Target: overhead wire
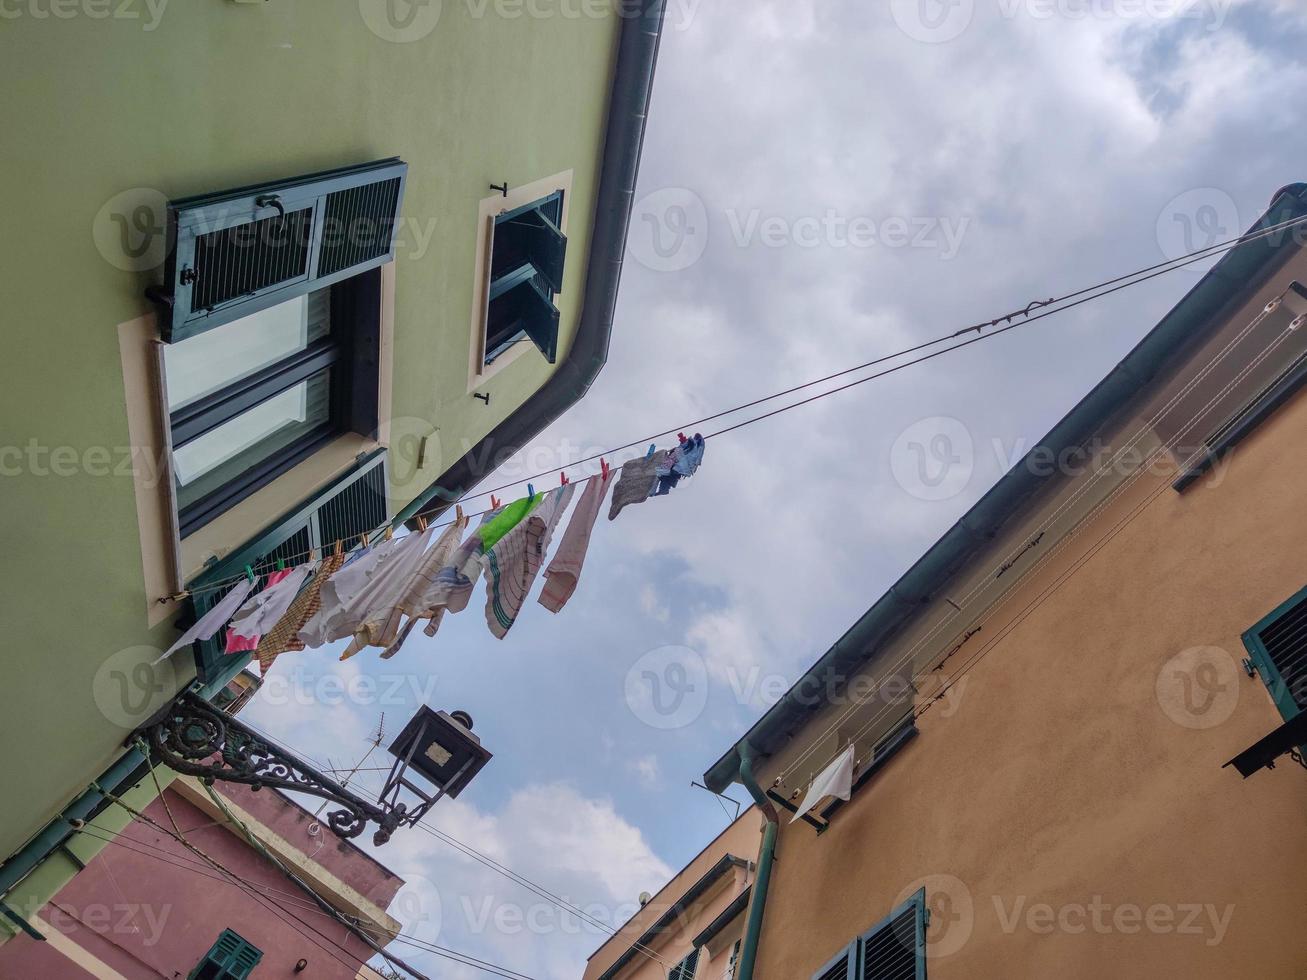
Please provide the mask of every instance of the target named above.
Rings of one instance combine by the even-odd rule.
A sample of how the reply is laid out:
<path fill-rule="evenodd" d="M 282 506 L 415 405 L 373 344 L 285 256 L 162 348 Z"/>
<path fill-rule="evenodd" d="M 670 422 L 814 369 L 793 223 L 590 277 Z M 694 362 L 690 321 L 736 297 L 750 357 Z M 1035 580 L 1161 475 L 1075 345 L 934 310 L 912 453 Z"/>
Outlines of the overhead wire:
<path fill-rule="evenodd" d="M 647 444 L 671 433 L 693 429 L 744 410 L 939 345 L 974 332 L 977 336 L 800 400 L 709 433 L 705 438 L 716 438 L 764 420 L 977 343 L 1108 296 L 1213 257 L 1238 246 L 1271 237 L 1307 222 L 1307 215 L 1261 229 L 1061 296 L 1033 302 L 1021 309 L 937 337 L 900 350 L 688 422 L 682 423 L 630 442 L 489 489 L 467 492 L 412 516 L 426 519 L 443 513 L 459 501 L 493 494 Z M 186 595 L 218 590 L 239 583 L 244 576 L 235 576 L 220 582 L 208 583 L 190 590 Z M 372 537 L 390 525 L 389 521 L 373 529 L 342 540 L 343 544 Z M 297 555 L 280 557 L 287 563 L 312 558 L 313 550 Z M 571 481 L 579 485 L 595 478 L 594 474 Z M 489 509 L 468 514 L 469 519 L 489 513 Z"/>

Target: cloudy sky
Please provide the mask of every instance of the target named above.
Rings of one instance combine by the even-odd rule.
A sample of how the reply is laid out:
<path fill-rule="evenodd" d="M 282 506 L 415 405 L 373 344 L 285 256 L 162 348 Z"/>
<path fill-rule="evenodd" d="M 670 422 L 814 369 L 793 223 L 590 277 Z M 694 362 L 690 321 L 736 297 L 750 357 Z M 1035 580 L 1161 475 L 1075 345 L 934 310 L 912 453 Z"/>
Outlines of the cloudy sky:
<path fill-rule="evenodd" d="M 630 440 L 1239 233 L 1261 214 L 1276 188 L 1307 177 L 1307 137 L 1291 107 L 1306 84 L 1307 16 L 1293 0 L 958 0 L 671 2 L 609 364 L 587 399 L 544 435 L 526 470 Z M 469 710 L 495 759 L 460 800 L 442 802 L 430 822 L 603 919 L 622 921 L 641 890 L 654 891 L 727 823 L 721 803 L 691 784 L 765 708 L 768 691 L 785 688 L 991 484 L 1023 446 L 1039 438 L 1198 280 L 1188 270 L 711 441 L 701 473 L 673 493 L 600 523 L 578 594 L 558 617 L 532 604 L 503 643 L 489 636 L 476 603 L 431 640 L 416 634 L 395 661 L 284 658 L 249 718 L 317 758 L 353 764 L 382 714 L 392 736 L 420 703 Z M 378 857 L 410 881 L 393 910 L 415 934 L 548 980 L 575 980 L 602 937 L 426 833 L 403 832 Z M 942 431 L 969 463 L 939 485 L 921 451 Z M 410 950 L 413 962 L 441 979 L 481 975 Z"/>

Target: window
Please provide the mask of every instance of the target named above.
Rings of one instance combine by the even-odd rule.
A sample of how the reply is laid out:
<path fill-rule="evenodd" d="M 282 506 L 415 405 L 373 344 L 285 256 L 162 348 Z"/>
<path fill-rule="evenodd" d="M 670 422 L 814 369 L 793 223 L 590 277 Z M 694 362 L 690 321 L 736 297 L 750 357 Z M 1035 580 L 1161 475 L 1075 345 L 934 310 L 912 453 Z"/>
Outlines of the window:
<path fill-rule="evenodd" d="M 204 958 L 189 974 L 188 980 L 245 980 L 261 959 L 263 952 L 230 929 L 224 931 Z"/>
<path fill-rule="evenodd" d="M 812 980 L 926 980 L 925 930 L 927 923 L 923 889 L 893 911 L 889 916 L 855 940 L 815 974 Z"/>
<path fill-rule="evenodd" d="M 559 190 L 539 200 L 507 211 L 494 218 L 487 292 L 484 346 L 484 364 L 490 364 L 516 344 L 527 341 L 533 342 L 551 364 L 556 361 L 560 313 L 552 300 L 561 291 L 567 241 L 560 228 L 563 206 L 563 192 Z"/>
<path fill-rule="evenodd" d="M 1307 709 L 1307 589 L 1303 589 L 1243 634 L 1242 640 L 1250 654 L 1250 662 L 1269 689 L 1273 699 L 1285 720 L 1291 719 Z"/>
<path fill-rule="evenodd" d="M 742 947 L 742 940 L 737 940 L 732 949 L 728 962 L 726 970 L 723 976 L 723 980 L 735 980 L 738 969 L 740 955 Z"/>
<path fill-rule="evenodd" d="M 302 460 L 332 437 L 351 430 L 369 436 L 376 432 L 381 292 L 379 268 L 393 257 L 393 238 L 408 166 L 397 160 L 386 161 L 168 203 L 168 230 L 172 247 L 161 284 L 148 291 L 158 305 L 174 477 L 180 535 L 185 538 Z"/>
<path fill-rule="evenodd" d="M 304 560 L 312 549 L 321 554 L 340 540 L 347 545 L 361 533 L 371 533 L 384 525 L 389 517 L 389 496 L 385 464 L 386 452 L 380 449 L 357 463 L 354 468 L 309 498 L 296 509 L 254 535 L 252 539 L 187 584 L 192 593 L 193 613 L 198 619 L 223 596 L 225 589 L 207 588 L 212 583 L 226 583 L 243 574 L 247 566 L 260 575 L 275 569 L 279 559 L 289 566 Z M 216 692 L 249 661 L 248 655 L 225 655 L 225 635 L 220 631 L 214 638 L 195 644 L 197 677 Z"/>
<path fill-rule="evenodd" d="M 697 947 L 668 973 L 668 980 L 693 980 L 697 968 L 699 953 Z"/>

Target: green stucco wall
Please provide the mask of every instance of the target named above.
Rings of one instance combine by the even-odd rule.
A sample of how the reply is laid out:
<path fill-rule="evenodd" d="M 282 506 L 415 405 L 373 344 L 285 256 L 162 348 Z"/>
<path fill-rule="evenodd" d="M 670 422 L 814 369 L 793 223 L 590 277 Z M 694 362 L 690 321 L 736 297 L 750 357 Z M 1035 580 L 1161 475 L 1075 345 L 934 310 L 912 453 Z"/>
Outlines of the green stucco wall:
<path fill-rule="evenodd" d="M 4 327 L 4 384 L 0 386 L 0 535 L 5 551 L 0 583 L 0 620 L 5 624 L 6 682 L 0 695 L 0 857 L 10 854 L 113 761 L 128 730 L 177 692 L 193 672 L 187 655 L 178 655 L 175 678 L 165 672 L 152 701 L 124 704 L 116 687 L 176 634 L 168 624 L 148 631 L 133 482 L 118 465 L 129 442 L 116 325 L 151 311 L 141 292 L 152 276 L 124 270 L 108 259 L 116 229 L 105 209 L 122 192 L 145 187 L 168 199 L 394 155 L 411 164 L 397 261 L 393 415 L 437 424 L 445 447 L 478 440 L 537 388 L 552 370 L 533 349 L 489 382 L 490 407 L 467 395 L 467 376 L 477 205 L 493 180 L 521 184 L 573 169 L 560 349 L 566 352 L 579 314 L 617 32 L 618 17 L 591 4 L 566 17 L 561 6 L 536 6 L 537 17 L 514 3 L 444 0 L 431 33 L 405 44 L 385 39 L 364 20 L 385 5 L 371 0 L 275 0 L 250 4 L 219 0 L 109 0 L 0 0 L 0 189 L 0 313 Z M 430 453 L 424 473 L 432 478 L 457 455 Z"/>

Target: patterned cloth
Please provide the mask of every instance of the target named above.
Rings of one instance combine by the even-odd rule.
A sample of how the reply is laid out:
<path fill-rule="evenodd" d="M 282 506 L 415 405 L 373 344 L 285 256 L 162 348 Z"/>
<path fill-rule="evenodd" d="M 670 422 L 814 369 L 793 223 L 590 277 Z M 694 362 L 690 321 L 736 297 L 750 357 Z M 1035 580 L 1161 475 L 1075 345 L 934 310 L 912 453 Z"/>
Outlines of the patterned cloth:
<path fill-rule="evenodd" d="M 461 514 L 445 531 L 424 557 L 405 594 L 392 610 L 383 632 L 393 638 L 382 655 L 382 659 L 389 659 L 397 653 L 416 623 L 422 619 L 429 619 L 433 636 L 445 614 L 445 605 L 427 599 L 428 594 L 436 592 L 436 581 L 440 571 L 447 566 L 458 547 L 469 520 Z M 406 614 L 409 618 L 402 630 L 398 629 L 400 618 Z"/>
<path fill-rule="evenodd" d="M 355 599 L 346 618 L 352 621 L 351 642 L 339 659 L 346 660 L 370 646 L 387 647 L 395 641 L 399 623 L 397 616 L 392 629 L 388 626 L 393 611 L 406 594 L 424 557 L 431 539 L 435 534 L 435 528 L 429 528 L 425 531 L 407 534 L 401 539 L 388 558 L 370 578 L 366 586 Z"/>
<path fill-rule="evenodd" d="M 305 563 L 290 570 L 279 570 L 269 575 L 266 587 L 242 606 L 231 619 L 231 632 L 242 638 L 254 638 L 254 644 L 246 649 L 254 649 L 258 643 L 258 637 L 272 629 L 282 618 L 312 570 L 312 564 Z"/>
<path fill-rule="evenodd" d="M 276 603 L 284 593 L 280 587 L 281 583 L 295 575 L 295 570 L 278 569 L 268 575 L 264 589 L 246 603 L 235 613 L 226 638 L 225 653 L 229 655 L 241 652 L 251 652 L 257 649 L 262 631 L 256 628 L 263 607 L 270 602 Z"/>
<path fill-rule="evenodd" d="M 319 611 L 321 603 L 320 589 L 345 563 L 348 555 L 330 555 L 322 561 L 317 573 L 304 590 L 299 593 L 281 619 L 268 634 L 261 638 L 256 651 L 262 675 L 266 675 L 276 658 L 283 652 L 304 650 L 305 646 L 296 636 L 308 619 Z"/>
<path fill-rule="evenodd" d="M 486 620 L 492 634 L 502 639 L 514 623 L 541 568 L 550 537 L 576 489 L 576 484 L 567 484 L 545 495 L 531 513 L 486 551 L 481 560 L 486 572 Z"/>
<path fill-rule="evenodd" d="M 449 560 L 436 574 L 434 579 L 424 591 L 423 602 L 428 610 L 435 610 L 424 630 L 427 636 L 435 636 L 445 612 L 457 613 L 465 609 L 469 603 L 476 581 L 482 573 L 481 559 L 484 549 L 481 534 L 489 524 L 503 512 L 503 507 L 484 514 L 478 528 L 458 546 Z"/>
<path fill-rule="evenodd" d="M 657 483 L 657 471 L 666 464 L 669 453 L 665 451 L 659 451 L 650 456 L 629 461 L 622 466 L 619 479 L 614 489 L 608 516 L 609 521 L 615 520 L 619 513 L 627 506 L 645 501 L 650 497 Z"/>
<path fill-rule="evenodd" d="M 329 642 L 351 636 L 358 623 L 357 604 L 375 575 L 379 575 L 405 538 L 390 538 L 348 557 L 341 569 L 321 588 L 321 608 L 304 624 L 298 635 L 299 640 L 308 648 L 319 648 Z"/>
<path fill-rule="evenodd" d="M 546 583 L 538 602 L 556 614 L 564 606 L 576 589 L 594 526 L 609 488 L 615 479 L 611 471 L 606 478 L 597 475 L 589 479 L 581 495 L 557 550 L 545 573 Z"/>

